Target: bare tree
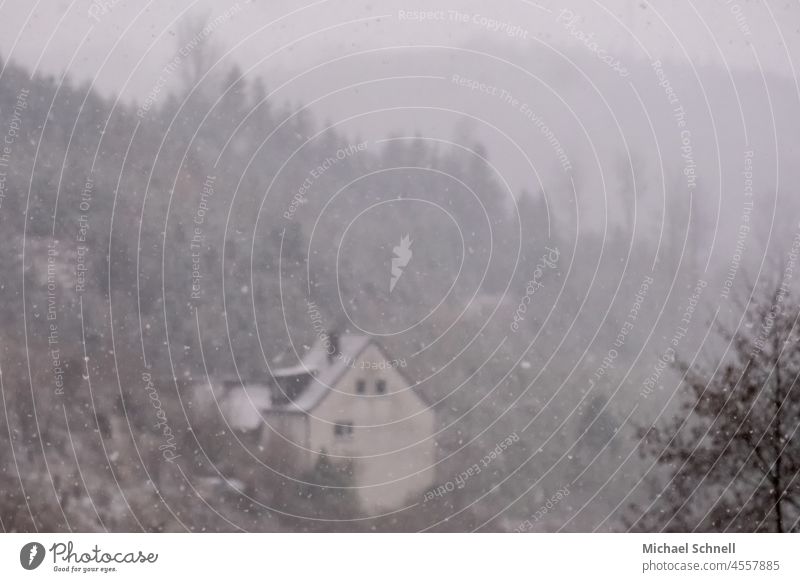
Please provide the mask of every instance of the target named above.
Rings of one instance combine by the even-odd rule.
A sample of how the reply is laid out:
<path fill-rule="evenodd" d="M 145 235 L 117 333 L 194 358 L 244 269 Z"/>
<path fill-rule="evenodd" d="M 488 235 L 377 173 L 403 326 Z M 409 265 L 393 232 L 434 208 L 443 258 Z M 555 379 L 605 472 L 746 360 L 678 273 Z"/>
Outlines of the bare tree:
<path fill-rule="evenodd" d="M 760 296 L 746 306 L 743 324 L 733 330 L 718 326 L 719 335 L 728 345 L 727 355 L 715 373 L 701 365 L 692 365 L 679 361 L 674 365 L 683 373 L 687 399 L 675 419 L 665 425 L 640 429 L 645 441 L 643 455 L 654 457 L 670 476 L 666 485 L 657 488 L 655 498 L 647 506 L 631 506 L 627 522 L 632 528 L 649 531 L 688 531 L 787 532 L 800 530 L 800 387 L 798 383 L 800 360 L 798 321 L 800 306 L 790 298 L 786 274 L 792 272 L 784 269 L 783 281 L 757 291 Z"/>
<path fill-rule="evenodd" d="M 201 81 L 206 73 L 210 70 L 220 53 L 219 49 L 211 37 L 213 33 L 213 27 L 208 13 L 192 13 L 179 22 L 177 32 L 177 53 L 181 61 L 180 74 L 184 91 L 193 91 Z"/>

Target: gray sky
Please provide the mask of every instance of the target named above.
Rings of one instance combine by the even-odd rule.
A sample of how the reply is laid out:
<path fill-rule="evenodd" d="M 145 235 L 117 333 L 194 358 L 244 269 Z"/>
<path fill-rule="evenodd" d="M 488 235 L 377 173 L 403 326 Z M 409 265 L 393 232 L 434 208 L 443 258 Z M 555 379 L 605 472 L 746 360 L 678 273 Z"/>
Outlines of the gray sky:
<path fill-rule="evenodd" d="M 521 48 L 532 47 L 538 40 L 562 47 L 576 44 L 556 18 L 564 8 L 582 17 L 581 27 L 611 52 L 642 58 L 645 50 L 652 57 L 690 58 L 695 63 L 759 67 L 793 77 L 787 54 L 800 54 L 800 8 L 796 2 L 756 2 L 744 0 L 657 1 L 606 0 L 602 3 L 583 0 L 553 1 L 507 0 L 496 2 L 469 0 L 440 0 L 435 2 L 370 0 L 326 0 L 311 2 L 292 0 L 155 1 L 109 0 L 42 1 L 6 0 L 0 8 L 0 50 L 3 56 L 52 74 L 68 73 L 79 79 L 92 78 L 102 91 L 143 98 L 161 69 L 175 52 L 175 21 L 188 13 L 208 14 L 213 17 L 238 4 L 239 10 L 216 27 L 211 36 L 216 44 L 232 51 L 232 58 L 247 67 L 268 56 L 261 69 L 304 69 L 334 55 L 392 45 L 426 44 L 459 46 L 469 42 L 508 42 Z M 421 23 L 399 18 L 399 11 L 456 10 L 470 18 L 463 24 L 446 12 L 446 19 Z M 515 25 L 528 32 L 526 38 L 509 38 L 472 20 L 478 15 Z"/>

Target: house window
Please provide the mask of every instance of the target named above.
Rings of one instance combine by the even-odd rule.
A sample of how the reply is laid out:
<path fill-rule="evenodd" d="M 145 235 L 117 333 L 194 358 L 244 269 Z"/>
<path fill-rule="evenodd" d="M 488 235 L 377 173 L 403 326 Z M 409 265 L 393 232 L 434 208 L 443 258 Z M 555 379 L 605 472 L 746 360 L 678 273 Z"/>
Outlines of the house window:
<path fill-rule="evenodd" d="M 334 434 L 338 437 L 342 438 L 353 435 L 353 423 L 350 421 L 346 422 L 339 422 L 334 425 Z"/>
<path fill-rule="evenodd" d="M 111 423 L 108 417 L 102 413 L 97 414 L 97 420 L 98 428 L 103 438 L 111 438 L 112 434 L 112 430 Z"/>
<path fill-rule="evenodd" d="M 356 393 L 361 394 L 365 393 L 366 388 L 366 384 L 365 380 L 362 379 L 358 379 L 356 385 Z"/>
<path fill-rule="evenodd" d="M 378 394 L 382 394 L 386 392 L 386 381 L 382 379 L 376 381 L 376 391 Z"/>

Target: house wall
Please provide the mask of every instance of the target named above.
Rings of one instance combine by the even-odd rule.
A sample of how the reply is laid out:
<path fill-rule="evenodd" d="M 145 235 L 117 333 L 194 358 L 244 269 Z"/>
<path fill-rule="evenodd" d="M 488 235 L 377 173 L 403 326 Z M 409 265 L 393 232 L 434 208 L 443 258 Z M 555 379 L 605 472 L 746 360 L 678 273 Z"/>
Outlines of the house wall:
<path fill-rule="evenodd" d="M 412 503 L 432 485 L 435 477 L 435 448 L 432 436 L 435 429 L 435 417 L 433 412 L 409 386 L 404 377 L 395 369 L 373 369 L 369 364 L 387 362 L 387 358 L 377 346 L 369 345 L 347 370 L 335 387 L 310 414 L 309 448 L 318 452 L 325 450 L 332 458 L 353 459 L 358 496 L 362 509 L 371 514 L 376 514 Z M 351 421 L 355 425 L 351 436 L 336 436 L 334 424 Z M 386 394 L 376 394 L 376 383 L 379 378 L 386 381 Z M 356 394 L 356 384 L 359 379 L 366 380 L 366 394 Z"/>
<path fill-rule="evenodd" d="M 262 445 L 270 451 L 269 457 L 272 461 L 280 464 L 276 469 L 294 478 L 301 478 L 302 473 L 313 468 L 316 458 L 316 452 L 307 448 L 309 425 L 309 418 L 303 413 L 279 413 L 266 411 L 264 417 L 269 426 L 262 426 Z"/>

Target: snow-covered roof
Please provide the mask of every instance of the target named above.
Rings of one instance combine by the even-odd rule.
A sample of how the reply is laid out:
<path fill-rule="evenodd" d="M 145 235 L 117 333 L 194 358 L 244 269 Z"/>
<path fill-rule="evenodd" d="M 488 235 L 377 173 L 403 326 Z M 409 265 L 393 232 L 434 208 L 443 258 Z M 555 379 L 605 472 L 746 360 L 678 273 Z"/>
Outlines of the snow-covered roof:
<path fill-rule="evenodd" d="M 268 384 L 237 384 L 224 391 L 221 400 L 222 411 L 232 428 L 244 431 L 256 429 L 264 423 L 262 412 L 269 411 L 291 413 L 308 413 L 318 405 L 336 385 L 339 380 L 371 342 L 369 336 L 345 334 L 338 336 L 338 352 L 330 357 L 326 348 L 331 344 L 318 340 L 308 351 L 297 365 L 272 370 L 272 382 Z M 282 393 L 286 388 L 288 379 L 293 395 Z"/>
<path fill-rule="evenodd" d="M 303 362 L 294 366 L 289 367 L 277 368 L 272 369 L 272 373 L 273 377 L 289 377 L 307 374 L 315 374 L 318 370 L 314 367 L 307 367 Z"/>
<path fill-rule="evenodd" d="M 293 412 L 307 412 L 313 409 L 328 393 L 347 369 L 370 343 L 370 338 L 362 335 L 342 335 L 338 337 L 339 349 L 337 354 L 329 357 L 326 346 L 322 341 L 318 341 L 303 358 L 301 363 L 298 367 L 300 374 L 304 373 L 308 374 L 312 370 L 316 372 L 313 376 L 309 376 L 308 384 L 302 390 L 292 401 L 285 404 L 271 407 L 274 411 Z"/>

